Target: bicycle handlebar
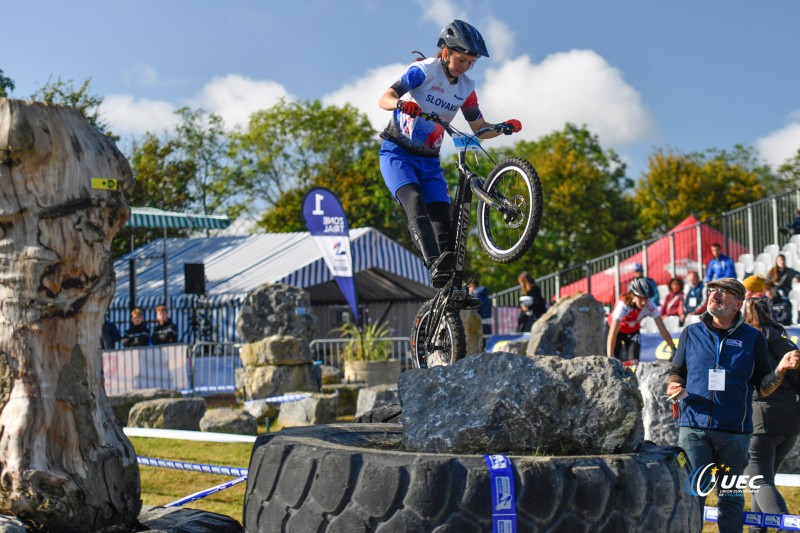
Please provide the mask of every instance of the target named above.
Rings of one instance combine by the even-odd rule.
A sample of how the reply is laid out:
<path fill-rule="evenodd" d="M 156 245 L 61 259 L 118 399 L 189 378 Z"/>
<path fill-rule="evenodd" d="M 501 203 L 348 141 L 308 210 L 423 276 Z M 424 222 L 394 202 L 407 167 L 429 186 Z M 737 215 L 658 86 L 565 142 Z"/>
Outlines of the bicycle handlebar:
<path fill-rule="evenodd" d="M 476 137 L 480 137 L 480 135 L 491 132 L 501 132 L 506 135 L 509 135 L 513 133 L 513 129 L 511 125 L 503 123 L 499 123 L 488 127 L 482 128 L 473 134 Z M 428 113 L 422 112 L 420 117 L 433 122 L 440 124 L 452 138 L 454 131 L 450 123 L 441 118 L 437 113 Z"/>

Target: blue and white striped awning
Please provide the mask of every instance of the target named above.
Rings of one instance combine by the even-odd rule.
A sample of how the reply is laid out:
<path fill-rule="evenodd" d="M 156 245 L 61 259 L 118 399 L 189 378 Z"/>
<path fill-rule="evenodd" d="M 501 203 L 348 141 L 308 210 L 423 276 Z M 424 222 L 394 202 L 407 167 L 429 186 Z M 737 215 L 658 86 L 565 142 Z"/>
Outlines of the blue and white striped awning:
<path fill-rule="evenodd" d="M 207 215 L 198 215 L 175 212 L 164 211 L 159 209 L 146 207 L 131 207 L 131 215 L 125 226 L 139 228 L 184 228 L 207 229 L 224 229 L 228 227 L 231 222 L 229 218 L 225 216 Z"/>
<path fill-rule="evenodd" d="M 169 251 L 167 281 L 170 298 L 184 294 L 184 263 L 201 263 L 205 265 L 206 287 L 208 297 L 219 304 L 229 300 L 239 299 L 266 283 L 284 283 L 303 288 L 323 284 L 333 279 L 315 242 L 308 232 L 235 236 L 178 238 L 166 239 L 166 246 Z M 373 228 L 350 229 L 351 247 L 354 263 L 354 275 L 369 270 L 379 270 L 425 287 L 430 287 L 429 275 L 422 260 L 415 254 Z M 137 301 L 162 298 L 164 290 L 163 241 L 159 239 L 117 260 L 114 265 L 116 276 L 116 289 L 113 306 L 129 301 L 129 259 L 136 257 Z"/>

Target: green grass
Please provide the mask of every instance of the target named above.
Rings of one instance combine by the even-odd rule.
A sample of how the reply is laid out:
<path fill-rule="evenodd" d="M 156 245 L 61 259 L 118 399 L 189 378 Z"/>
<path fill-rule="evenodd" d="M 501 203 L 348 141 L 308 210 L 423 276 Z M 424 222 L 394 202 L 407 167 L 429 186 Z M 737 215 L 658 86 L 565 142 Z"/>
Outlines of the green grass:
<path fill-rule="evenodd" d="M 247 443 L 218 443 L 187 441 L 155 438 L 130 438 L 137 455 L 156 458 L 243 468 L 248 468 L 252 445 Z M 142 489 L 142 500 L 145 505 L 161 506 L 194 493 L 234 479 L 234 477 L 145 466 L 140 466 L 140 473 Z M 241 522 L 246 483 L 242 483 L 233 487 L 188 504 L 184 507 L 213 512 L 230 516 Z"/>

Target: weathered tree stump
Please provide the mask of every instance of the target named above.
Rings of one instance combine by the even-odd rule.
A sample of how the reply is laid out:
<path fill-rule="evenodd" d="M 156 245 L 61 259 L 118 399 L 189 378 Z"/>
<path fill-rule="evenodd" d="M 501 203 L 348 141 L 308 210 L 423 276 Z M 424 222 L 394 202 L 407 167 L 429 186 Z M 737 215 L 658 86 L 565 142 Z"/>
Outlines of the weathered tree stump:
<path fill-rule="evenodd" d="M 110 249 L 111 241 L 130 213 L 123 193 L 134 186 L 130 166 L 112 142 L 91 126 L 77 109 L 0 98 L 0 513 L 17 515 L 32 530 L 75 532 L 99 531 L 134 525 L 141 507 L 139 474 L 134 449 L 117 424 L 103 387 L 100 335 L 105 310 L 114 290 Z M 113 179 L 116 190 L 93 188 L 92 178 Z M 94 182 L 94 187 L 111 184 Z"/>

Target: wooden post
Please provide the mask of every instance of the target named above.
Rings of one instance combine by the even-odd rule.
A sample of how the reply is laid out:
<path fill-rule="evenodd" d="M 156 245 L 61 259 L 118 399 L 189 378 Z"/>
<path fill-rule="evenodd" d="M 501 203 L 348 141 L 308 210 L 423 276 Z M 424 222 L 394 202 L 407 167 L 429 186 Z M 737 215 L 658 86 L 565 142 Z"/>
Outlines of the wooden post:
<path fill-rule="evenodd" d="M 93 128 L 78 110 L 69 107 L 0 98 L 0 513 L 17 515 L 32 530 L 83 532 L 135 525 L 141 507 L 139 471 L 133 447 L 117 424 L 104 391 L 100 337 L 105 310 L 115 291 L 110 251 L 111 241 L 130 215 L 125 196 L 133 187 L 131 167 L 112 141 Z"/>

